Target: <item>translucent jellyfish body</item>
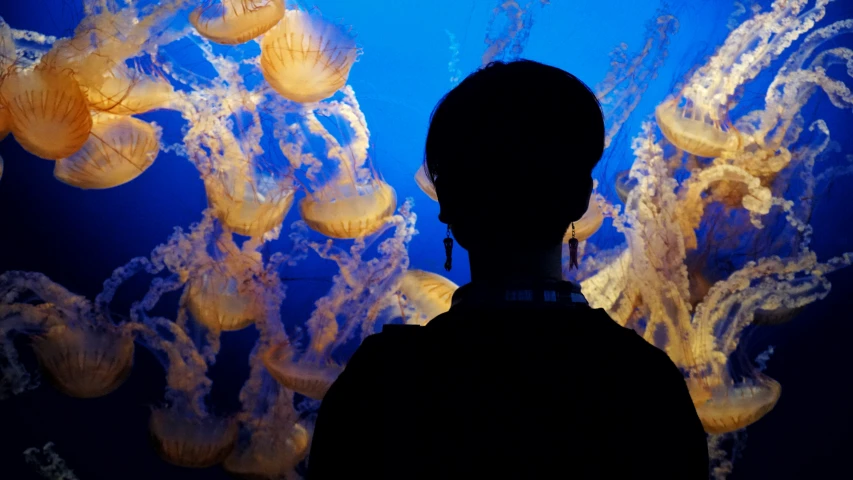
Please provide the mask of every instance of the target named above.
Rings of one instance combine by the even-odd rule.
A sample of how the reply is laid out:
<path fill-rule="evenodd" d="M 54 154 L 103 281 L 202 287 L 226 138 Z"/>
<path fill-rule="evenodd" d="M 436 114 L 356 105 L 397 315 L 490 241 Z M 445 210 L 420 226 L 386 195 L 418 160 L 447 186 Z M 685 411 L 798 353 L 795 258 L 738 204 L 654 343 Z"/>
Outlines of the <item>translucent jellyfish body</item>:
<path fill-rule="evenodd" d="M 744 428 L 760 419 L 774 408 L 781 393 L 781 387 L 779 383 L 767 377 L 760 377 L 758 382 L 735 386 L 727 389 L 723 387 L 712 389 L 710 393 L 696 395 L 691 391 L 696 409 L 704 428 L 707 433 L 716 434 L 731 432 Z"/>
<path fill-rule="evenodd" d="M 239 477 L 254 480 L 280 478 L 289 478 L 294 468 L 307 456 L 310 439 L 310 435 L 307 429 L 299 423 L 294 423 L 284 438 L 269 442 L 253 441 L 248 448 L 233 451 L 226 459 L 223 464 L 224 469 L 230 473 Z M 278 445 L 281 441 L 285 445 Z"/>
<path fill-rule="evenodd" d="M 215 215 L 225 227 L 239 234 L 254 237 L 259 237 L 281 225 L 292 205 L 294 189 L 289 183 L 272 181 L 256 183 L 239 175 L 222 174 L 209 176 L 205 180 L 205 187 L 209 204 Z"/>
<path fill-rule="evenodd" d="M 441 275 L 421 270 L 408 270 L 401 279 L 400 290 L 410 305 L 414 307 L 417 314 L 406 321 L 409 323 L 424 325 L 437 316 L 448 311 L 450 307 L 453 294 L 459 286 Z"/>
<path fill-rule="evenodd" d="M 119 186 L 136 178 L 151 166 L 159 153 L 159 132 L 150 124 L 135 118 L 104 115 L 95 116 L 90 138 L 80 150 L 68 157 L 56 161 L 53 175 L 62 182 L 83 189 L 104 189 Z"/>
<path fill-rule="evenodd" d="M 213 0 L 194 10 L 190 15 L 189 19 L 200 35 L 220 44 L 232 45 L 241 44 L 260 36 L 276 25 L 283 18 L 285 11 L 284 0 Z"/>
<path fill-rule="evenodd" d="M 342 370 L 341 366 L 335 364 L 293 360 L 291 349 L 285 345 L 280 345 L 269 350 L 263 354 L 263 362 L 271 376 L 283 386 L 299 394 L 321 401 Z"/>
<path fill-rule="evenodd" d="M 329 237 L 343 239 L 354 239 L 373 233 L 385 224 L 395 211 L 397 200 L 395 190 L 382 180 L 372 180 L 365 185 L 348 185 L 330 186 L 306 196 L 299 205 L 302 218 L 311 229 Z"/>
<path fill-rule="evenodd" d="M 171 84 L 166 80 L 126 69 L 118 69 L 99 81 L 86 84 L 84 89 L 91 108 L 100 111 L 118 115 L 132 115 L 145 113 L 168 105 L 174 96 L 174 90 Z"/>
<path fill-rule="evenodd" d="M 724 128 L 724 124 L 717 115 L 699 105 L 690 103 L 685 107 L 679 107 L 677 98 L 659 105 L 655 111 L 656 121 L 664 136 L 674 145 L 678 148 L 694 155 L 705 157 L 718 157 L 726 151 L 734 151 L 739 148 L 741 141 L 738 132 L 731 127 Z"/>
<path fill-rule="evenodd" d="M 302 103 L 313 103 L 329 97 L 345 86 L 351 68 L 356 59 L 358 53 L 354 38 L 342 27 L 329 22 L 318 15 L 294 9 L 286 11 L 282 21 L 265 35 L 261 43 L 262 52 L 260 61 L 263 74 L 268 83 L 282 96 L 292 101 Z"/>
<path fill-rule="evenodd" d="M 255 288 L 250 278 L 242 279 L 222 266 L 214 266 L 196 274 L 189 280 L 186 301 L 186 305 L 195 320 L 214 331 L 233 331 L 242 329 L 253 323 L 261 312 Z"/>
<path fill-rule="evenodd" d="M 604 220 L 604 215 L 595 199 L 590 199 L 589 205 L 587 210 L 581 218 L 574 223 L 575 238 L 579 241 L 585 241 L 600 229 Z M 570 226 L 564 237 L 564 243 L 567 243 L 572 237 L 572 227 Z"/>
<path fill-rule="evenodd" d="M 2 106 L 2 102 L 0 102 L 0 142 L 10 133 L 11 129 L 11 118 L 9 110 Z"/>
<path fill-rule="evenodd" d="M 148 425 L 157 451 L 163 459 L 173 464 L 184 467 L 201 468 L 209 467 L 222 462 L 232 451 L 238 435 L 237 422 L 233 419 L 208 416 L 203 418 L 176 408 L 161 408 L 153 411 Z"/>
<path fill-rule="evenodd" d="M 37 156 L 45 159 L 54 160 L 70 156 L 81 148 L 88 138 L 92 127 L 92 120 L 87 102 L 76 80 L 69 74 L 49 68 L 41 68 L 26 72 L 16 72 L 5 77 L 0 85 L 0 101 L 9 111 L 11 119 L 11 130 L 17 141 L 24 149 Z"/>
<path fill-rule="evenodd" d="M 414 178 L 419 188 L 430 198 L 435 201 L 438 201 L 436 191 L 434 186 L 430 180 L 424 166 L 423 166 L 417 170 Z"/>
<path fill-rule="evenodd" d="M 58 326 L 50 329 L 46 334 L 34 338 L 33 347 L 39 361 L 51 382 L 57 389 L 70 396 L 81 398 L 93 398 L 105 395 L 113 391 L 121 385 L 130 373 L 133 362 L 134 345 L 132 337 L 110 330 L 101 330 Z"/>
<path fill-rule="evenodd" d="M 630 192 L 637 185 L 637 181 L 630 178 L 630 170 L 625 170 L 617 173 L 615 180 L 615 189 L 618 197 L 623 204 L 627 203 L 627 199 Z"/>

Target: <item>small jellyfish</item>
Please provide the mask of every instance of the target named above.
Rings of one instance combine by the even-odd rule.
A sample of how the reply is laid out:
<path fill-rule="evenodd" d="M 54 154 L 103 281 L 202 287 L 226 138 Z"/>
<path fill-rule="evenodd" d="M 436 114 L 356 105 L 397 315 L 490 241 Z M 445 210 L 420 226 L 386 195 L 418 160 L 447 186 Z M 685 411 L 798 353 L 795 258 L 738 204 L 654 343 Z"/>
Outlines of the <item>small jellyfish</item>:
<path fill-rule="evenodd" d="M 298 361 L 294 359 L 292 350 L 287 344 L 283 343 L 263 353 L 263 362 L 271 376 L 283 386 L 299 394 L 318 400 L 322 400 L 328 390 L 342 371 L 342 367 L 331 362 L 322 363 L 309 361 Z"/>
<path fill-rule="evenodd" d="M 289 9 L 281 22 L 264 36 L 261 43 L 262 52 L 260 61 L 263 74 L 268 83 L 280 94 L 289 100 L 300 103 L 314 103 L 329 97 L 346 85 L 350 70 L 357 57 L 358 51 L 354 38 L 341 26 L 329 22 L 318 15 L 295 9 Z"/>
<path fill-rule="evenodd" d="M 119 117 L 102 114 L 94 116 L 90 138 L 79 151 L 66 158 L 56 161 L 54 169 L 54 176 L 63 183 L 83 189 L 107 189 L 127 183 L 139 176 L 152 165 L 159 152 L 159 132 L 153 125 L 132 117 Z"/>
<path fill-rule="evenodd" d="M 168 105 L 173 98 L 175 93 L 171 84 L 166 80 L 160 77 L 147 75 L 127 68 L 114 70 L 107 76 L 98 81 L 85 84 L 83 89 L 92 109 L 117 115 L 135 115 L 145 113 Z"/>
<path fill-rule="evenodd" d="M 156 409 L 152 413 L 149 423 L 149 429 L 156 449 L 160 456 L 168 462 L 182 467 L 205 468 L 221 463 L 233 450 L 238 434 L 238 423 L 232 418 L 222 418 L 211 416 L 202 417 L 178 407 Z"/>
<path fill-rule="evenodd" d="M 407 270 L 401 279 L 400 292 L 405 296 L 408 303 L 414 307 L 417 315 L 407 319 L 406 323 L 424 325 L 437 316 L 448 311 L 450 307 L 452 296 L 458 287 L 455 283 L 440 275 L 430 272 L 419 270 Z"/>
<path fill-rule="evenodd" d="M 691 101 L 686 102 L 683 106 L 678 106 L 681 99 L 675 98 L 662 104 L 655 109 L 655 116 L 657 123 L 665 137 L 678 148 L 694 155 L 705 157 L 718 157 L 725 151 L 733 151 L 738 149 L 741 143 L 740 137 L 736 129 L 728 123 L 728 119 L 720 118 L 709 109 L 703 108 L 701 104 Z"/>
<path fill-rule="evenodd" d="M 299 205 L 302 218 L 310 228 L 331 238 L 348 239 L 362 237 L 371 233 L 382 227 L 393 214 L 396 208 L 397 200 L 395 190 L 382 180 L 372 180 L 369 184 L 363 185 L 340 186 L 339 188 L 316 191 L 304 198 Z"/>
<path fill-rule="evenodd" d="M 436 192 L 435 188 L 433 184 L 430 180 L 424 166 L 420 167 L 417 171 L 414 178 L 419 188 L 430 198 L 435 201 L 438 201 Z"/>
<path fill-rule="evenodd" d="M 744 428 L 760 419 L 774 408 L 781 394 L 781 386 L 777 381 L 761 375 L 758 379 L 747 384 L 737 385 L 727 388 L 721 386 L 703 394 L 696 394 L 691 390 L 697 412 L 706 432 L 710 434 L 720 434 L 730 432 Z"/>
<path fill-rule="evenodd" d="M 626 204 L 628 196 L 631 190 L 636 187 L 637 183 L 635 179 L 630 178 L 630 170 L 625 170 L 617 173 L 615 180 L 615 189 L 618 197 L 623 204 Z"/>
<path fill-rule="evenodd" d="M 253 480 L 276 478 L 289 478 L 294 468 L 307 456 L 310 443 L 311 434 L 301 423 L 295 423 L 284 432 L 275 436 L 284 438 L 276 438 L 271 442 L 267 443 L 253 439 L 248 448 L 241 450 L 235 450 L 226 459 L 223 464 L 223 468 L 230 473 L 238 477 Z"/>
<path fill-rule="evenodd" d="M 57 389 L 70 396 L 81 398 L 95 398 L 108 394 L 120 386 L 130 373 L 133 363 L 134 342 L 132 336 L 107 329 L 101 330 L 93 328 L 71 328 L 61 325 L 49 329 L 46 334 L 34 337 L 33 348 L 40 363 L 51 382 Z"/>
<path fill-rule="evenodd" d="M 258 182 L 246 179 L 240 175 L 233 175 L 226 172 L 219 175 L 210 175 L 205 178 L 205 188 L 209 204 L 215 215 L 225 227 L 239 234 L 252 237 L 259 237 L 280 226 L 292 206 L 294 198 L 294 189 L 289 182 L 273 180 L 267 177 Z"/>
<path fill-rule="evenodd" d="M 188 284 L 186 298 L 186 305 L 194 319 L 212 331 L 234 331 L 242 329 L 253 323 L 261 312 L 258 307 L 258 296 L 250 278 L 241 279 L 242 275 L 233 275 L 228 267 L 214 265 L 193 275 Z"/>
<path fill-rule="evenodd" d="M 265 33 L 277 24 L 283 17 L 285 13 L 285 6 L 283 0 L 212 0 L 194 10 L 189 17 L 190 22 L 202 36 L 217 43 L 228 45 L 235 45 L 244 43 Z"/>
<path fill-rule="evenodd" d="M 70 73 L 63 72 L 47 67 L 25 72 L 15 72 L 5 77 L 0 84 L 0 101 L 9 112 L 11 119 L 11 130 L 17 141 L 24 149 L 37 156 L 45 159 L 56 160 L 70 156 L 79 150 L 88 139 L 92 126 L 92 120 L 87 102 L 77 82 Z"/>

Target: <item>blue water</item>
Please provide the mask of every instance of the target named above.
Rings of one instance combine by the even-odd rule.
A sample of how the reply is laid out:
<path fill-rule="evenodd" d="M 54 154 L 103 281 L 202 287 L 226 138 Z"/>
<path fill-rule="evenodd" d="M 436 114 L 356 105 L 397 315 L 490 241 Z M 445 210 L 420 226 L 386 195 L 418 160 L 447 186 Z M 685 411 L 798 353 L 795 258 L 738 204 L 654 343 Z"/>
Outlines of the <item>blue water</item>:
<path fill-rule="evenodd" d="M 207 202 L 197 170 L 186 159 L 164 152 L 140 178 L 120 187 L 102 191 L 82 191 L 54 180 L 51 163 L 27 154 L 9 137 L 0 144 L 5 169 L 0 185 L 0 271 L 21 270 L 42 272 L 72 291 L 93 298 L 114 268 L 164 242 L 176 226 L 187 227 L 198 219 Z M 428 118 L 438 99 L 452 87 L 450 31 L 460 43 L 459 68 L 465 74 L 479 66 L 487 23 L 496 1 L 318 0 L 315 5 L 326 15 L 354 26 L 364 53 L 349 77 L 372 131 L 374 164 L 401 198 L 413 197 L 419 233 L 410 244 L 411 267 L 442 272 L 444 226 L 437 221 L 438 206 L 419 190 L 412 178 L 421 161 Z M 850 370 L 849 339 L 853 339 L 853 268 L 829 276 L 835 286 L 827 299 L 810 306 L 793 323 L 756 332 L 749 347 L 759 353 L 768 343 L 777 346 L 767 372 L 784 386 L 777 409 L 748 429 L 747 448 L 730 478 L 830 478 L 833 472 L 849 471 L 848 454 L 853 449 Z M 148 353 L 139 349 L 133 374 L 125 385 L 107 397 L 91 400 L 70 399 L 45 386 L 0 404 L 0 479 L 35 478 L 23 461 L 22 450 L 51 440 L 81 480 L 174 478 L 195 479 L 227 478 L 218 467 L 202 471 L 180 469 L 161 462 L 148 446 L 146 423 L 149 406 L 159 403 L 163 386 L 162 372 Z M 613 0 L 578 2 L 554 0 L 536 16 L 524 57 L 562 67 L 593 86 L 607 73 L 609 52 L 623 41 L 631 52 L 640 47 L 646 36 L 645 24 L 663 5 L 653 1 Z M 724 40 L 733 2 L 672 1 L 667 10 L 679 19 L 680 31 L 673 37 L 667 62 L 609 152 L 598 176 L 604 185 L 613 173 L 631 167 L 629 141 L 653 109 L 691 69 Z M 849 208 L 853 178 L 840 178 L 814 214 L 815 249 L 822 258 L 853 250 L 853 209 Z M 2 1 L 0 14 L 12 27 L 60 36 L 70 33 L 83 11 L 74 0 Z M 224 335 L 223 349 L 211 373 L 214 383 L 213 401 L 225 412 L 237 409 L 236 392 L 248 370 L 246 356 L 254 341 L 254 329 Z M 328 290 L 335 266 L 314 257 L 285 273 L 289 287 L 282 318 L 291 325 L 306 320 L 314 302 Z M 824 95 L 810 105 L 807 118 L 827 118 L 844 155 L 853 152 L 851 114 L 827 107 Z M 463 285 L 469 276 L 465 254 L 457 250 L 450 280 Z M 132 282 L 115 300 L 118 309 L 139 298 L 146 285 Z M 853 1 L 836 0 L 824 22 L 853 16 Z M 761 99 L 769 78 L 766 74 L 750 84 L 743 103 Z M 159 112 L 153 116 L 167 131 L 180 129 L 179 115 Z M 495 227 L 494 235 L 517 227 L 512 217 Z M 286 239 L 267 245 L 268 252 L 288 248 Z M 292 209 L 284 225 L 298 219 L 297 209 Z M 513 196 L 512 184 L 494 186 Z M 837 41 L 853 47 L 849 35 Z"/>

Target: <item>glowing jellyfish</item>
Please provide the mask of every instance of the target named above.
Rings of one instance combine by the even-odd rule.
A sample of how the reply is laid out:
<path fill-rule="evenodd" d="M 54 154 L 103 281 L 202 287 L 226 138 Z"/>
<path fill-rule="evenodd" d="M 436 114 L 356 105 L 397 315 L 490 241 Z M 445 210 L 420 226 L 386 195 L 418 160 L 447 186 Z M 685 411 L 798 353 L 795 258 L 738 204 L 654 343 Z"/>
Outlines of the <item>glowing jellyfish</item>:
<path fill-rule="evenodd" d="M 588 209 L 580 219 L 574 222 L 575 238 L 579 241 L 585 241 L 600 229 L 604 221 L 604 215 L 595 197 L 590 199 Z M 572 237 L 572 227 L 570 226 L 564 237 L 564 243 L 567 243 Z"/>
<path fill-rule="evenodd" d="M 297 393 L 318 400 L 322 400 L 328 390 L 344 368 L 331 362 L 322 363 L 307 361 L 300 362 L 295 360 L 291 348 L 286 344 L 281 344 L 269 350 L 263 354 L 263 362 L 272 377 L 283 386 Z"/>
<path fill-rule="evenodd" d="M 290 183 L 285 181 L 276 181 L 267 177 L 259 182 L 243 178 L 239 174 L 226 173 L 210 175 L 205 179 L 205 188 L 209 204 L 215 215 L 225 227 L 241 235 L 259 237 L 280 226 L 292 206 L 294 197 L 294 189 Z"/>
<path fill-rule="evenodd" d="M 707 394 L 697 394 L 691 391 L 697 412 L 706 432 L 710 434 L 720 434 L 735 431 L 746 427 L 757 421 L 772 410 L 775 406 L 781 393 L 781 385 L 776 381 L 765 376 L 760 376 L 758 380 L 750 383 L 736 386 L 730 389 L 713 390 Z"/>
<path fill-rule="evenodd" d="M 382 180 L 376 180 L 364 185 L 336 188 L 333 193 L 328 190 L 316 191 L 302 200 L 299 205 L 301 216 L 311 229 L 330 237 L 345 239 L 362 237 L 375 231 L 387 223 L 388 219 L 393 215 L 397 202 L 396 194 L 393 188 Z"/>
<path fill-rule="evenodd" d="M 419 188 L 430 198 L 435 201 L 438 201 L 437 194 L 435 188 L 433 184 L 430 180 L 424 166 L 423 166 L 417 170 L 414 178 Z"/>
<path fill-rule="evenodd" d="M 263 74 L 268 83 L 281 95 L 291 101 L 302 103 L 313 103 L 329 97 L 346 85 L 349 73 L 358 53 L 354 38 L 343 27 L 329 22 L 318 15 L 295 9 L 291 9 L 286 12 L 282 21 L 265 35 L 261 42 L 261 66 Z"/>
<path fill-rule="evenodd" d="M 63 326 L 52 327 L 46 334 L 34 338 L 33 347 L 39 361 L 51 382 L 57 389 L 70 396 L 81 398 L 93 398 L 105 395 L 113 391 L 121 385 L 130 373 L 133 363 L 134 344 L 132 336 L 109 330 L 70 328 Z"/>
<path fill-rule="evenodd" d="M 178 408 L 161 408 L 153 411 L 149 423 L 149 430 L 155 442 L 155 448 L 162 458 L 170 463 L 183 467 L 204 468 L 221 463 L 233 450 L 238 434 L 237 422 L 232 418 L 222 418 L 210 416 L 200 417 L 182 411 Z"/>
<path fill-rule="evenodd" d="M 90 138 L 79 151 L 68 157 L 57 161 L 54 168 L 54 176 L 59 180 L 69 185 L 84 189 L 107 189 L 127 183 L 140 175 L 152 165 L 159 152 L 159 132 L 153 125 L 132 117 L 114 117 L 106 115 L 94 116 L 94 122 Z"/>
<path fill-rule="evenodd" d="M 406 271 L 402 278 L 400 285 L 400 292 L 405 296 L 408 303 L 413 306 L 417 313 L 405 322 L 414 324 L 424 325 L 437 316 L 448 311 L 451 305 L 452 296 L 458 287 L 455 283 L 440 275 L 430 272 L 415 269 Z"/>
<path fill-rule="evenodd" d="M 92 121 L 87 102 L 77 82 L 71 74 L 48 68 L 40 68 L 26 72 L 15 72 L 5 77 L 0 85 L 0 100 L 8 111 L 11 118 L 11 130 L 17 141 L 24 149 L 37 156 L 45 159 L 56 160 L 70 156 L 79 150 L 88 139 L 92 126 Z"/>
<path fill-rule="evenodd" d="M 655 111 L 656 119 L 661 131 L 671 143 L 680 149 L 692 154 L 705 157 L 718 157 L 727 152 L 734 152 L 747 142 L 727 118 L 728 113 L 736 103 L 736 94 L 745 83 L 751 80 L 792 44 L 801 34 L 810 29 L 825 15 L 826 1 L 818 0 L 813 9 L 802 12 L 809 0 L 774 1 L 770 11 L 758 14 L 743 23 L 729 34 L 725 42 L 707 62 L 693 74 L 679 94 L 661 104 Z"/>
<path fill-rule="evenodd" d="M 173 100 L 175 93 L 173 87 L 168 81 L 160 77 L 145 75 L 144 73 L 126 68 L 114 70 L 107 76 L 96 82 L 87 83 L 84 90 L 91 109 L 118 115 L 136 115 L 167 106 Z"/>
<path fill-rule="evenodd" d="M 231 455 L 227 457 L 223 465 L 224 469 L 230 473 L 239 477 L 249 479 L 280 478 L 292 474 L 292 470 L 307 456 L 310 443 L 310 432 L 303 426 L 297 422 L 288 427 L 283 428 L 284 433 L 278 434 L 275 441 L 267 443 L 255 439 L 246 450 L 235 450 Z"/>
<path fill-rule="evenodd" d="M 188 309 L 195 319 L 210 329 L 216 331 L 232 331 L 244 328 L 253 323 L 260 314 L 257 304 L 258 295 L 256 288 L 251 279 L 244 279 L 234 274 L 227 268 L 222 268 L 215 265 L 207 269 L 197 273 L 191 278 L 187 288 L 186 304 Z"/>
<path fill-rule="evenodd" d="M 190 15 L 189 19 L 191 23 L 202 36 L 220 44 L 233 45 L 244 43 L 263 34 L 272 28 L 283 18 L 285 11 L 284 0 L 212 0 L 205 5 L 197 8 Z"/>

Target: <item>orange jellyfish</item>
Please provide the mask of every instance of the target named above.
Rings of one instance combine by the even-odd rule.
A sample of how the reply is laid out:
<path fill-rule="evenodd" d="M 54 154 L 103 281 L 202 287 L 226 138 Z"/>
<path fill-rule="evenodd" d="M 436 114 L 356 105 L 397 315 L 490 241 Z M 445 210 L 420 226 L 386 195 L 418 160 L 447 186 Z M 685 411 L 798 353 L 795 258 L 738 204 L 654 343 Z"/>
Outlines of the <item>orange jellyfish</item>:
<path fill-rule="evenodd" d="M 90 106 L 93 109 L 118 115 L 133 115 L 145 113 L 168 105 L 175 93 L 171 84 L 165 79 L 155 76 L 147 75 L 141 72 L 127 68 L 116 68 L 109 75 L 96 82 L 88 82 L 83 88 Z"/>
<path fill-rule="evenodd" d="M 329 22 L 318 15 L 291 8 L 286 12 L 282 21 L 265 35 L 261 43 L 261 66 L 263 74 L 268 83 L 280 94 L 289 100 L 300 103 L 314 103 L 329 97 L 346 85 L 350 70 L 359 53 L 354 38 L 343 27 Z"/>
<path fill-rule="evenodd" d="M 11 118 L 9 110 L 2 106 L 2 103 L 0 103 L 0 142 L 10 133 L 11 129 Z"/>
<path fill-rule="evenodd" d="M 415 307 L 417 315 L 410 319 L 407 319 L 406 323 L 424 325 L 440 314 L 448 311 L 450 307 L 452 296 L 458 287 L 455 283 L 440 275 L 430 272 L 415 269 L 406 271 L 401 280 L 400 291 L 406 298 L 409 304 Z"/>
<path fill-rule="evenodd" d="M 221 174 L 210 175 L 205 178 L 205 188 L 209 204 L 214 214 L 226 228 L 239 234 L 252 237 L 259 237 L 280 226 L 292 206 L 294 189 L 288 181 L 275 181 L 268 178 L 257 182 L 240 175 L 226 172 Z"/>
<path fill-rule="evenodd" d="M 283 386 L 299 394 L 321 401 L 342 370 L 342 367 L 331 362 L 322 363 L 307 361 L 298 361 L 293 358 L 293 353 L 287 344 L 280 344 L 263 353 L 263 362 L 271 376 Z"/>
<path fill-rule="evenodd" d="M 774 408 L 781 393 L 781 385 L 771 378 L 761 375 L 755 380 L 747 384 L 733 386 L 728 388 L 720 386 L 703 393 L 696 393 L 694 388 L 690 390 L 698 414 L 706 432 L 712 434 L 720 434 L 730 432 L 744 428 L 760 419 Z"/>
<path fill-rule="evenodd" d="M 434 186 L 430 180 L 424 166 L 423 166 L 417 170 L 414 178 L 419 188 L 430 198 L 435 201 L 438 201 L 436 192 Z"/>
<path fill-rule="evenodd" d="M 221 463 L 233 450 L 238 434 L 237 422 L 231 418 L 222 418 L 210 416 L 200 417 L 194 414 L 182 412 L 180 408 L 161 408 L 153 411 L 148 425 L 157 451 L 161 457 L 168 462 L 182 467 L 205 468 Z"/>
<path fill-rule="evenodd" d="M 195 320 L 214 331 L 233 331 L 242 329 L 253 323 L 262 312 L 259 308 L 259 296 L 257 287 L 245 272 L 232 271 L 234 266 L 227 263 L 234 260 L 226 259 L 222 265 L 214 265 L 193 275 L 188 284 L 185 304 Z"/>
<path fill-rule="evenodd" d="M 365 185 L 347 185 L 315 191 L 304 198 L 300 203 L 299 208 L 303 219 L 310 228 L 331 238 L 348 239 L 362 237 L 374 232 L 383 226 L 395 211 L 397 202 L 395 190 L 384 181 L 376 179 Z"/>
<path fill-rule="evenodd" d="M 600 229 L 604 220 L 604 216 L 602 211 L 595 198 L 590 198 L 588 209 L 580 219 L 574 222 L 574 226 L 575 238 L 579 241 L 585 241 Z M 572 236 L 572 227 L 570 226 L 564 237 L 564 243 L 568 243 Z"/>
<path fill-rule="evenodd" d="M 92 127 L 92 120 L 86 99 L 82 92 L 78 83 L 70 73 L 61 72 L 49 67 L 45 67 L 26 72 L 15 72 L 5 77 L 0 85 L 0 102 L 9 112 L 11 119 L 11 130 L 15 138 L 24 149 L 37 156 L 45 159 L 56 160 L 70 156 L 79 150 L 87 140 Z"/>
<path fill-rule="evenodd" d="M 655 111 L 655 116 L 657 123 L 665 137 L 677 147 L 689 153 L 704 157 L 718 157 L 725 151 L 733 151 L 738 149 L 741 143 L 740 136 L 733 126 L 729 124 L 727 119 L 713 109 L 703 107 L 700 103 L 689 101 L 679 107 L 680 98 L 675 98 L 658 106 Z"/>
<path fill-rule="evenodd" d="M 92 328 L 71 328 L 62 325 L 51 328 L 46 334 L 34 338 L 33 347 L 39 361 L 51 382 L 57 389 L 70 396 L 81 398 L 93 398 L 105 395 L 113 391 L 121 385 L 130 373 L 133 362 L 134 345 L 132 336 L 123 334 L 112 330 L 100 330 Z"/>
<path fill-rule="evenodd" d="M 301 423 L 294 423 L 289 427 L 284 427 L 274 435 L 262 435 L 260 440 L 253 438 L 245 449 L 235 449 L 224 461 L 223 468 L 230 473 L 241 478 L 252 479 L 281 478 L 291 478 L 293 469 L 307 456 L 309 447 L 311 434 Z"/>
<path fill-rule="evenodd" d="M 57 161 L 53 172 L 57 179 L 69 185 L 84 189 L 105 189 L 119 186 L 136 178 L 152 165 L 159 152 L 159 132 L 150 124 L 132 117 L 116 117 L 102 114 L 95 116 L 90 138 L 79 151 L 68 157 Z"/>
<path fill-rule="evenodd" d="M 283 0 L 213 0 L 194 10 L 189 17 L 190 22 L 202 36 L 220 44 L 231 45 L 241 44 L 253 39 L 265 33 L 277 24 L 283 17 L 285 13 L 285 6 Z"/>

